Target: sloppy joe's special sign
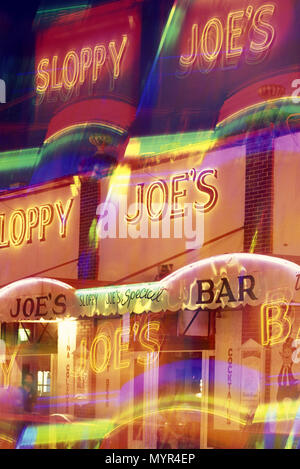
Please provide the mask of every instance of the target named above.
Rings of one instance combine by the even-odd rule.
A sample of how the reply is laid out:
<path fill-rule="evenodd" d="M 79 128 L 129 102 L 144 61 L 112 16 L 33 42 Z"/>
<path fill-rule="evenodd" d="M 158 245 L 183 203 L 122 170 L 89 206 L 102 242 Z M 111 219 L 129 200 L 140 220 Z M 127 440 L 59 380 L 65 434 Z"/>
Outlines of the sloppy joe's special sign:
<path fill-rule="evenodd" d="M 77 290 L 76 294 L 79 301 L 79 308 L 82 315 L 90 316 L 96 314 L 108 315 L 115 314 L 124 314 L 128 312 L 139 314 L 145 312 L 158 312 L 168 310 L 168 296 L 166 288 L 158 282 L 153 283 L 107 287 L 90 290 Z"/>
<path fill-rule="evenodd" d="M 216 256 L 196 262 L 176 271 L 161 281 L 144 284 L 126 285 L 86 290 L 77 290 L 76 295 L 79 301 L 79 309 L 81 315 L 103 314 L 104 315 L 132 313 L 138 314 L 149 311 L 154 312 L 167 311 L 228 308 L 236 308 L 247 305 L 260 306 L 265 323 L 266 328 L 263 332 L 263 340 L 269 340 L 268 329 L 270 325 L 269 310 L 277 311 L 277 324 L 282 323 L 284 328 L 289 328 L 290 322 L 288 315 L 289 305 L 300 299 L 300 267 L 288 261 L 267 256 L 252 254 L 239 253 Z"/>

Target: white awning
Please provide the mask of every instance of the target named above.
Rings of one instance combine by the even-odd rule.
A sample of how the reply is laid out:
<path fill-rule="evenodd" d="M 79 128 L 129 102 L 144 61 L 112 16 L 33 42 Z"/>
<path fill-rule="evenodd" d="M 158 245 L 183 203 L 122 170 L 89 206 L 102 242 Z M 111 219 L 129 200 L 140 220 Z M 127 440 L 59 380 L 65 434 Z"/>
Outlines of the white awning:
<path fill-rule="evenodd" d="M 0 322 L 31 321 L 47 321 L 75 317 L 78 313 L 78 304 L 74 288 L 67 284 L 58 280 L 49 278 L 32 277 L 14 282 L 0 289 Z"/>
<path fill-rule="evenodd" d="M 144 312 L 154 312 L 207 309 L 212 310 L 220 308 L 235 308 L 248 305 L 255 306 L 262 305 L 271 306 L 279 303 L 300 305 L 300 266 L 284 259 L 264 255 L 241 253 L 236 253 L 216 256 L 199 261 L 184 267 L 157 282 L 83 289 L 76 290 L 72 286 L 55 279 L 35 277 L 17 281 L 0 289 L 0 322 L 29 321 L 47 321 L 71 318 L 119 315 L 130 313 L 140 314 Z"/>
<path fill-rule="evenodd" d="M 75 295 L 78 297 L 80 314 L 84 316 L 125 314 L 132 313 L 154 312 L 202 309 L 233 308 L 248 305 L 255 306 L 267 304 L 269 305 L 280 302 L 287 304 L 294 303 L 300 303 L 300 266 L 284 259 L 264 255 L 241 253 L 232 253 L 213 257 L 198 261 L 176 271 L 159 282 L 85 289 L 77 290 Z"/>

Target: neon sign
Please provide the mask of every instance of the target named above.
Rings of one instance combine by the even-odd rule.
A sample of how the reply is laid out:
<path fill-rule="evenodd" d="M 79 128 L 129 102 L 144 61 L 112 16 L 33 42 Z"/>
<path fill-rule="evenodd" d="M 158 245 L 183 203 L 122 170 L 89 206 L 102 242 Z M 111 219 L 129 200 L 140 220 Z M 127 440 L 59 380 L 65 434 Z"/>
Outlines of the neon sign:
<path fill-rule="evenodd" d="M 46 240 L 46 228 L 52 224 L 55 218 L 55 213 L 58 221 L 58 233 L 61 238 L 65 238 L 67 235 L 67 225 L 73 204 L 74 198 L 69 198 L 64 206 L 62 202 L 58 201 L 53 204 L 45 204 L 38 206 L 31 207 L 26 210 L 21 209 L 17 209 L 12 212 L 9 217 L 4 213 L 0 213 L 0 248 L 6 248 L 12 246 L 16 247 L 26 243 L 30 245 L 33 241 L 33 230 L 37 229 L 37 239 L 41 242 Z"/>
<path fill-rule="evenodd" d="M 88 362 L 92 371 L 96 374 L 100 374 L 106 370 L 111 360 L 113 369 L 118 370 L 130 367 L 132 358 L 129 352 L 129 343 L 128 338 L 133 330 L 136 338 L 143 350 L 137 354 L 137 361 L 139 365 L 143 367 L 153 363 L 158 359 L 161 345 L 161 342 L 158 335 L 160 328 L 160 321 L 150 321 L 140 327 L 136 322 L 131 329 L 122 327 L 116 328 L 114 332 L 108 331 L 104 325 L 99 329 L 91 344 L 89 357 L 88 359 L 85 345 L 86 343 L 85 338 L 80 344 L 80 354 L 79 367 L 75 370 L 73 374 L 78 377 L 84 373 Z"/>
<path fill-rule="evenodd" d="M 25 318 L 40 318 L 48 315 L 47 309 L 49 306 L 49 302 L 51 302 L 50 306 L 53 314 L 57 315 L 64 314 L 66 311 L 67 306 L 66 303 L 66 295 L 62 294 L 56 295 L 53 299 L 52 296 L 52 292 L 47 295 L 37 296 L 33 298 L 31 297 L 26 297 L 22 303 L 23 297 L 16 298 L 16 307 L 14 312 L 12 308 L 10 310 L 10 316 L 13 318 L 19 318 L 20 313 Z M 53 306 L 60 309 L 55 309 L 52 307 L 52 299 L 54 303 Z"/>
<path fill-rule="evenodd" d="M 195 304 L 200 304 L 221 303 L 226 300 L 221 300 L 221 298 L 227 298 L 226 302 L 230 303 L 231 302 L 235 303 L 237 301 L 245 302 L 245 292 L 253 300 L 258 300 L 254 293 L 255 281 L 254 277 L 251 275 L 244 275 L 242 276 L 238 276 L 238 298 L 235 298 L 231 287 L 229 281 L 226 277 L 221 278 L 221 286 L 215 292 L 214 289 L 215 285 L 213 280 L 209 279 L 201 280 L 197 280 L 198 292 L 198 298 Z M 206 298 L 208 294 L 210 298 Z M 248 285 L 245 284 L 248 282 Z M 206 285 L 206 288 L 203 286 Z M 204 298 L 204 294 L 206 297 Z"/>
<path fill-rule="evenodd" d="M 78 304 L 82 314 L 88 315 L 99 314 L 105 315 L 114 314 L 124 314 L 128 312 L 134 312 L 138 314 L 147 311 L 163 310 L 166 306 L 167 294 L 165 287 L 158 282 L 133 285 L 125 285 L 114 287 L 103 287 L 92 289 L 77 290 L 76 295 L 78 299 Z"/>
<path fill-rule="evenodd" d="M 261 306 L 261 341 L 262 345 L 266 346 L 270 345 L 271 346 L 284 342 L 289 337 L 292 327 L 292 323 L 291 319 L 288 315 L 289 311 L 289 304 L 283 300 L 278 300 L 265 303 Z"/>
<path fill-rule="evenodd" d="M 185 71 L 193 67 L 196 62 L 201 70 L 204 65 L 207 72 L 211 71 L 214 67 L 219 56 L 221 55 L 224 67 L 235 65 L 245 53 L 245 59 L 247 63 L 254 63 L 261 60 L 270 48 L 274 41 L 275 35 L 275 30 L 271 23 L 272 18 L 275 12 L 275 6 L 272 2 L 255 9 L 250 4 L 247 8 L 229 12 L 224 25 L 220 18 L 215 17 L 210 18 L 204 26 L 201 34 L 201 25 L 194 23 L 192 24 L 188 43 L 180 57 L 179 62 L 180 67 Z"/>
<path fill-rule="evenodd" d="M 48 89 L 52 91 L 64 88 L 68 90 L 74 88 L 77 84 L 82 85 L 90 75 L 91 83 L 95 83 L 101 76 L 101 72 L 104 65 L 110 60 L 112 64 L 112 69 L 111 73 L 114 80 L 119 79 L 121 63 L 124 60 L 125 50 L 128 44 L 128 37 L 125 33 L 119 46 L 115 40 L 110 41 L 108 45 L 102 44 L 98 44 L 93 47 L 85 47 L 81 49 L 79 53 L 74 50 L 67 51 L 63 59 L 56 54 L 51 59 L 47 57 L 43 57 L 39 62 L 37 66 L 36 77 L 36 91 L 39 93 L 45 93 Z"/>
<path fill-rule="evenodd" d="M 183 189 L 180 186 L 183 182 L 192 180 L 198 192 L 205 195 L 207 200 L 201 205 L 198 200 L 193 202 L 193 209 L 206 213 L 212 210 L 218 202 L 218 192 L 214 185 L 208 183 L 207 179 L 212 177 L 217 179 L 217 169 L 207 169 L 200 171 L 196 176 L 196 171 L 193 167 L 190 171 L 176 174 L 171 176 L 169 186 L 166 181 L 161 179 L 153 181 L 145 191 L 144 183 L 137 184 L 135 188 L 135 199 L 136 209 L 134 213 L 125 215 L 125 220 L 130 224 L 134 224 L 141 220 L 143 213 L 143 206 L 145 205 L 147 215 L 153 221 L 161 219 L 167 205 L 170 205 L 170 218 L 184 217 L 186 213 L 185 209 L 179 206 L 179 200 L 187 197 L 187 189 Z M 160 201 L 159 204 L 154 204 L 154 198 L 159 194 Z M 153 205 L 155 205 L 156 211 L 153 210 Z M 157 209 L 157 205 L 161 206 Z"/>

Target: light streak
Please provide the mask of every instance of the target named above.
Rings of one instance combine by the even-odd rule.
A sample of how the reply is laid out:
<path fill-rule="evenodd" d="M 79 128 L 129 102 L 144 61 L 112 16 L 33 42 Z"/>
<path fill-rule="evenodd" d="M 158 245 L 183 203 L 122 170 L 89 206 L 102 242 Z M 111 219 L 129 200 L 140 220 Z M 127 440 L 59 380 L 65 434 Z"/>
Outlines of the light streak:
<path fill-rule="evenodd" d="M 217 129 L 224 125 L 227 121 L 231 121 L 235 119 L 239 119 L 242 115 L 247 113 L 248 111 L 252 111 L 259 107 L 265 107 L 269 105 L 282 102 L 284 103 L 288 101 L 294 99 L 290 96 L 283 96 L 285 97 L 276 98 L 263 101 L 247 106 L 246 106 L 238 111 L 235 112 L 221 121 L 217 123 L 216 127 Z"/>
<path fill-rule="evenodd" d="M 120 135 L 124 134 L 125 130 L 115 125 L 111 124 L 95 122 L 90 122 L 80 123 L 71 125 L 64 128 L 56 132 L 50 136 L 46 139 L 45 138 L 44 144 L 52 143 L 55 140 L 61 137 L 70 132 L 76 131 L 81 129 L 85 129 L 89 127 L 93 127 L 95 126 L 101 128 L 106 128 L 116 132 L 120 134 Z"/>
<path fill-rule="evenodd" d="M 20 287 L 28 287 L 32 286 L 33 287 L 40 283 L 43 284 L 47 284 L 56 286 L 69 290 L 73 290 L 73 287 L 65 283 L 55 279 L 39 277 L 36 277 L 32 278 L 22 279 L 14 282 L 0 289 L 0 298 L 4 296 L 9 294 L 12 290 L 17 289 Z"/>
<path fill-rule="evenodd" d="M 170 12 L 168 19 L 164 28 L 160 42 L 154 59 L 152 65 L 151 69 L 144 88 L 143 93 L 140 100 L 139 105 L 137 109 L 136 115 L 138 115 L 144 103 L 145 98 L 149 88 L 154 71 L 157 65 L 158 60 L 162 49 L 167 37 L 167 34 L 171 25 L 172 20 L 175 14 L 176 9 L 178 0 L 174 0 L 174 3 Z"/>

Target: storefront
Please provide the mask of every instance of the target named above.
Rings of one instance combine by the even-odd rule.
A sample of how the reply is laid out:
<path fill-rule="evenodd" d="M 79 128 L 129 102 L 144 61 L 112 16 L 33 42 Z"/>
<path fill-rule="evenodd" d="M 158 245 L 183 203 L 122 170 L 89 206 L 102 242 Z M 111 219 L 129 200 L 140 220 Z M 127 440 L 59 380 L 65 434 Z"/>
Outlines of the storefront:
<path fill-rule="evenodd" d="M 22 372 L 33 372 L 38 382 L 38 414 L 43 414 L 43 406 L 52 414 L 64 414 L 86 424 L 86 440 L 97 445 L 95 434 L 89 438 L 89 423 L 110 422 L 110 427 L 98 427 L 98 446 L 117 448 L 167 448 L 246 447 L 254 424 L 264 424 L 269 406 L 294 405 L 289 415 L 292 426 L 291 413 L 297 411 L 296 404 L 299 397 L 297 376 L 298 372 L 299 320 L 297 316 L 300 267 L 288 261 L 268 256 L 239 253 L 217 256 L 189 265 L 156 282 L 151 283 L 76 290 L 71 286 L 52 279 L 34 278 L 11 284 L 0 291 L 2 336 L 6 344 L 6 351 L 1 364 L 1 385 L 15 387 L 20 384 Z M 47 442 L 38 422 L 35 445 Z M 280 419 L 271 423 L 281 426 L 279 432 L 290 435 L 291 429 L 283 427 Z M 83 439 L 83 434 L 76 438 L 70 430 L 71 447 Z"/>

